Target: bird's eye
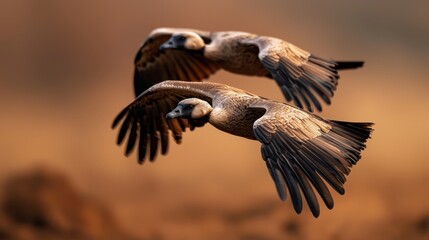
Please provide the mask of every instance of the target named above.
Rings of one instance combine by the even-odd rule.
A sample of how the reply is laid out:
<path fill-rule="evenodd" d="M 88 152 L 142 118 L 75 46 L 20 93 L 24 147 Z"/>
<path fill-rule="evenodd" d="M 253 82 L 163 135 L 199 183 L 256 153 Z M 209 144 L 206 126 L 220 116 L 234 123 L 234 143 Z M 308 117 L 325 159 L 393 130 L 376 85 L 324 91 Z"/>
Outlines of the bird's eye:
<path fill-rule="evenodd" d="M 182 36 L 178 39 L 181 41 L 185 41 L 187 39 L 183 36 Z"/>

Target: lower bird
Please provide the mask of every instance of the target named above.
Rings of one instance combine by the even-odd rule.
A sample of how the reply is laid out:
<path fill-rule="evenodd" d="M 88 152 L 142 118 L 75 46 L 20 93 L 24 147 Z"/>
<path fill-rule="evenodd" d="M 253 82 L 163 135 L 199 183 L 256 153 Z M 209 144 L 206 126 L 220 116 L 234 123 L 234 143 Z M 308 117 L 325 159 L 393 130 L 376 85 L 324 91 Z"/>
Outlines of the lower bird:
<path fill-rule="evenodd" d="M 303 197 L 305 198 L 313 215 L 318 218 L 320 211 L 315 191 L 320 195 L 327 208 L 332 209 L 334 204 L 333 199 L 325 183 L 329 184 L 337 193 L 344 194 L 344 184 L 352 166 L 357 163 L 372 131 L 372 123 L 356 123 L 327 120 L 293 106 L 260 97 L 251 93 L 219 83 L 202 82 L 165 81 L 152 86 L 144 92 L 120 112 L 112 124 L 113 129 L 122 121 L 118 136 L 117 143 L 120 144 L 128 137 L 125 153 L 128 157 L 139 139 L 138 150 L 138 162 L 143 163 L 147 155 L 152 162 L 157 157 L 159 144 L 161 154 L 165 155 L 168 149 L 169 139 L 169 132 L 171 132 L 176 142 L 180 143 L 182 139 L 182 133 L 187 128 L 193 129 L 209 123 L 219 130 L 238 136 L 261 142 L 261 153 L 281 199 L 285 200 L 288 192 L 296 212 L 301 213 L 303 206 Z"/>

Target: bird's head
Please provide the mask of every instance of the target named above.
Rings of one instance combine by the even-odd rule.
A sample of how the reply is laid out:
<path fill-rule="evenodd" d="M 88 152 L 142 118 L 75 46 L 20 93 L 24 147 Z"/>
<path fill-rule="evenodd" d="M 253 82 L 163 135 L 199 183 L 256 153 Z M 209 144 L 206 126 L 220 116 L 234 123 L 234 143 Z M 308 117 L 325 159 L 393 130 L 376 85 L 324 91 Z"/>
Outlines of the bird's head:
<path fill-rule="evenodd" d="M 196 98 L 190 98 L 182 100 L 178 103 L 177 107 L 167 114 L 166 117 L 168 119 L 178 118 L 193 119 L 200 119 L 204 117 L 209 115 L 213 109 L 211 105 L 207 102 L 203 100 Z"/>
<path fill-rule="evenodd" d="M 160 50 L 171 49 L 179 49 L 192 50 L 196 51 L 203 50 L 205 46 L 205 43 L 202 37 L 197 34 L 193 32 L 181 32 L 183 33 L 179 33 L 173 34 L 171 38 L 160 46 Z"/>

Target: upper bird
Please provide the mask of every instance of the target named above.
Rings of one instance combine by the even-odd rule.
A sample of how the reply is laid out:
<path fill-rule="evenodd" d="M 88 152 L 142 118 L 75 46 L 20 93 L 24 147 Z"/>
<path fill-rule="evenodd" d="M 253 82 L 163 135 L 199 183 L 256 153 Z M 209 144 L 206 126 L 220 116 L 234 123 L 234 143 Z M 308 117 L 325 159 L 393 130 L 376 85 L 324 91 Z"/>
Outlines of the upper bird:
<path fill-rule="evenodd" d="M 187 81 L 201 81 L 221 68 L 231 72 L 246 75 L 263 76 L 274 79 L 280 88 L 287 101 L 293 101 L 296 106 L 312 111 L 316 108 L 319 112 L 323 109 L 318 99 L 323 100 L 326 104 L 330 103 L 338 82 L 339 77 L 337 70 L 357 68 L 363 66 L 363 61 L 335 61 L 318 57 L 287 42 L 280 39 L 243 32 L 209 32 L 191 29 L 173 28 L 159 28 L 152 31 L 139 50 L 135 58 L 134 88 L 136 97 L 155 84 L 168 79 L 173 79 Z"/>
<path fill-rule="evenodd" d="M 182 140 L 182 133 L 188 127 L 192 128 L 202 126 L 208 122 L 218 129 L 231 134 L 254 140 L 258 140 L 261 144 L 262 157 L 265 161 L 270 174 L 274 181 L 279 195 L 283 201 L 286 197 L 287 188 L 296 212 L 300 213 L 302 209 L 302 192 L 315 218 L 319 215 L 319 205 L 312 186 L 318 192 L 325 204 L 330 210 L 333 206 L 333 199 L 323 180 L 339 193 L 344 194 L 343 184 L 346 180 L 345 176 L 350 172 L 350 168 L 360 159 L 360 153 L 365 147 L 365 142 L 370 136 L 372 123 L 355 123 L 326 120 L 313 114 L 287 104 L 265 99 L 242 90 L 217 83 L 209 83 L 174 81 L 164 81 L 153 86 L 137 97 L 134 101 L 118 114 L 113 123 L 114 128 L 122 120 L 117 143 L 121 144 L 128 134 L 128 139 L 125 153 L 130 155 L 139 137 L 138 152 L 138 159 L 141 164 L 148 154 L 150 161 L 154 160 L 157 154 L 159 144 L 163 155 L 168 152 L 169 130 L 178 144 Z"/>

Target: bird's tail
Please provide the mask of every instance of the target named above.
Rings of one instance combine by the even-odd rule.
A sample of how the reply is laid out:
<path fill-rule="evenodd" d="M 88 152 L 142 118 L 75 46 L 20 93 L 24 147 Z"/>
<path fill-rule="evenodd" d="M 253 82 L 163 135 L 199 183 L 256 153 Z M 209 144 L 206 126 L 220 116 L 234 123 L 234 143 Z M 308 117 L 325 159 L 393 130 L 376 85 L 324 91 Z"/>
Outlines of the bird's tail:
<path fill-rule="evenodd" d="M 356 164 L 356 163 L 360 158 L 360 153 L 365 147 L 367 139 L 370 138 L 371 133 L 373 130 L 373 123 L 341 122 L 343 121 L 330 121 L 333 122 L 331 132 L 326 135 L 333 134 L 331 140 L 335 138 L 334 145 L 337 147 L 343 152 L 346 153 L 348 161 L 352 164 Z"/>
<path fill-rule="evenodd" d="M 363 67 L 364 63 L 364 61 L 336 61 L 337 65 L 336 64 L 335 69 L 340 70 L 353 69 Z"/>

